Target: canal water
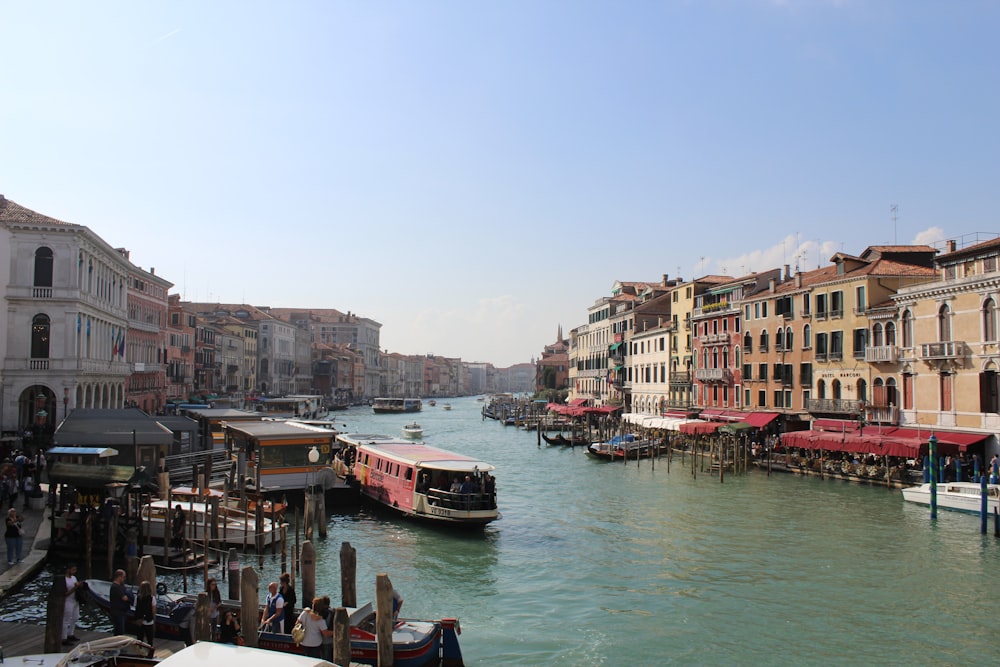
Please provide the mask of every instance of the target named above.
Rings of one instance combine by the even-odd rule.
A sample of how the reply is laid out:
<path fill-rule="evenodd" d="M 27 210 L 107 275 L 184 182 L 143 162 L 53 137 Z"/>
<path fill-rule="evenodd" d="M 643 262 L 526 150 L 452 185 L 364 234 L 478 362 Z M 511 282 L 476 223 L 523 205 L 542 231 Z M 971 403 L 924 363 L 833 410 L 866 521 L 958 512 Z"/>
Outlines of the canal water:
<path fill-rule="evenodd" d="M 417 417 L 428 443 L 493 462 L 502 518 L 479 532 L 457 534 L 362 508 L 332 514 L 327 541 L 318 544 L 318 591 L 339 600 L 339 549 L 344 540 L 357 549 L 359 600 L 373 599 L 375 575 L 385 571 L 405 598 L 403 616 L 422 617 L 458 616 L 463 632 L 460 638 L 467 665 L 858 664 L 962 664 L 989 659 L 996 652 L 997 634 L 990 621 L 996 606 L 1000 539 L 980 533 L 979 518 L 945 511 L 932 523 L 927 509 L 904 504 L 900 492 L 843 482 L 753 471 L 724 480 L 700 472 L 696 480 L 675 456 L 668 474 L 666 459 L 621 464 L 592 461 L 579 449 L 538 446 L 536 434 L 481 418 L 481 401 L 451 398 L 452 411 L 427 406 Z M 366 407 L 333 414 L 333 419 L 353 430 L 396 435 L 413 416 L 373 415 Z M 3 620 L 40 620 L 47 574 L 3 605 Z M 263 582 L 277 577 L 281 557 L 266 555 Z M 89 612 L 83 622 L 102 628 L 108 622 Z"/>

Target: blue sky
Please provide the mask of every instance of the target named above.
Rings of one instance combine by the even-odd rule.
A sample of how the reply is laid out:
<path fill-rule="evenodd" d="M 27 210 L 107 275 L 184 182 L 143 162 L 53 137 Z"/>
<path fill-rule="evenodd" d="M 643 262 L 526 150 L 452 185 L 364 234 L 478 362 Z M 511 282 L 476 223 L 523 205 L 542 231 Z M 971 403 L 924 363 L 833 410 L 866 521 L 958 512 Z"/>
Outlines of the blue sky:
<path fill-rule="evenodd" d="M 994 2 L 767 0 L 627 2 L 0 2 L 0 130 L 0 194 L 41 213 L 90 227 L 112 245 L 130 248 L 133 262 L 167 278 L 186 299 L 348 310 L 383 323 L 382 346 L 394 352 L 438 354 L 503 365 L 527 361 L 563 331 L 586 322 L 586 307 L 609 292 L 614 281 L 764 270 L 787 263 L 811 270 L 841 249 L 855 254 L 871 243 L 926 241 L 999 230 L 1000 6 Z"/>

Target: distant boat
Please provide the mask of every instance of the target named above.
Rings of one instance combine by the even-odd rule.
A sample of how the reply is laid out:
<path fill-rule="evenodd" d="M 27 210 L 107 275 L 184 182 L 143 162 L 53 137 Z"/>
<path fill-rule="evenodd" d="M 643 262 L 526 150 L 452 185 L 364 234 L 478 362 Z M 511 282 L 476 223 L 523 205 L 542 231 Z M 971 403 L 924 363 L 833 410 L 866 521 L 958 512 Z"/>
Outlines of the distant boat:
<path fill-rule="evenodd" d="M 444 408 L 442 409 L 448 411 L 452 409 L 452 407 L 450 404 L 446 403 L 442 406 Z"/>
<path fill-rule="evenodd" d="M 372 409 L 375 414 L 392 414 L 418 412 L 422 411 L 422 401 L 418 398 L 395 398 L 381 397 L 374 399 Z"/>
<path fill-rule="evenodd" d="M 403 436 L 406 438 L 414 440 L 419 440 L 423 434 L 423 429 L 417 422 L 413 422 L 404 426 L 402 430 Z"/>

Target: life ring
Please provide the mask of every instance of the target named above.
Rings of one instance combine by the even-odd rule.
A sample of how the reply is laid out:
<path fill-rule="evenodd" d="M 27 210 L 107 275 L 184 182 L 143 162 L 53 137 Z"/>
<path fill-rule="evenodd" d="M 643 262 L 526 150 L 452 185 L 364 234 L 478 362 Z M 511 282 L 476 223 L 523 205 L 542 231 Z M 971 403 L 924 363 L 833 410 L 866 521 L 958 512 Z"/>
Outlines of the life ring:
<path fill-rule="evenodd" d="M 166 595 L 167 591 L 167 585 L 163 582 L 158 582 L 155 589 L 158 596 Z"/>

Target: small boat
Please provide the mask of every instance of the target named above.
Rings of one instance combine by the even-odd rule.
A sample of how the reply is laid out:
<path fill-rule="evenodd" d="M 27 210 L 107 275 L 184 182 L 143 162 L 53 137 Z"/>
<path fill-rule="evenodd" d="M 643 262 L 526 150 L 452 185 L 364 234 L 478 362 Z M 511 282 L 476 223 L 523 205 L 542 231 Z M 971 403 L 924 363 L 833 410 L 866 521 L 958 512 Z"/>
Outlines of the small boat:
<path fill-rule="evenodd" d="M 374 414 L 394 414 L 418 412 L 422 411 L 422 401 L 418 398 L 375 398 L 372 407 Z"/>
<path fill-rule="evenodd" d="M 435 399 L 431 399 L 428 401 L 428 405 L 432 407 L 436 406 L 436 401 Z"/>
<path fill-rule="evenodd" d="M 981 500 L 982 489 L 980 483 L 970 482 L 943 482 L 937 484 L 937 504 L 939 508 L 978 514 L 981 510 Z M 930 506 L 930 483 L 925 483 L 920 485 L 902 489 L 903 500 L 923 505 Z M 997 511 L 1000 498 L 1000 484 L 987 484 L 986 488 L 987 496 L 987 510 L 991 515 Z"/>
<path fill-rule="evenodd" d="M 587 438 L 581 435 L 573 434 L 568 438 L 561 433 L 558 433 L 554 436 L 550 436 L 543 432 L 540 436 L 550 445 L 567 446 L 571 447 L 578 446 L 585 446 L 590 444 Z"/>
<path fill-rule="evenodd" d="M 647 458 L 653 456 L 655 452 L 655 441 L 648 439 L 639 439 L 633 434 L 616 435 L 608 441 L 591 443 L 587 448 L 587 453 L 597 459 L 608 461 L 628 459 Z"/>
<path fill-rule="evenodd" d="M 418 423 L 414 422 L 404 426 L 402 430 L 403 436 L 405 438 L 413 440 L 419 440 L 423 434 L 423 429 Z"/>
<path fill-rule="evenodd" d="M 329 662 L 303 655 L 278 654 L 270 650 L 230 644 L 207 642 L 201 642 L 188 646 L 161 660 L 158 664 L 163 667 L 217 667 L 221 665 L 240 665 L 240 667 L 329 667 Z"/>
<path fill-rule="evenodd" d="M 463 455 L 409 440 L 374 434 L 341 434 L 336 437 L 348 459 L 353 462 L 353 472 L 361 491 L 362 496 L 405 516 L 444 525 L 482 526 L 498 518 L 494 479 L 489 473 L 495 469 L 492 464 Z M 456 480 L 466 489 L 455 493 L 450 490 Z"/>
<path fill-rule="evenodd" d="M 453 408 L 452 407 L 449 403 L 445 403 L 442 407 L 444 411 L 449 411 Z"/>
<path fill-rule="evenodd" d="M 19 667 L 42 667 L 48 665 L 56 667 L 152 667 L 161 663 L 160 659 L 149 657 L 152 647 L 132 637 L 121 635 L 80 642 L 66 653 L 41 654 L 18 656 L 7 656 L 2 660 L 5 667 L 12 665 Z"/>
<path fill-rule="evenodd" d="M 433 665 L 450 665 L 461 667 L 463 661 L 457 637 L 460 632 L 459 621 L 453 617 L 434 621 L 410 619 L 399 619 L 393 629 L 394 665 L 405 667 L 421 667 Z M 156 636 L 191 642 L 195 605 L 199 595 L 167 591 L 161 581 L 156 590 Z M 351 641 L 351 662 L 376 665 L 378 654 L 375 633 L 375 612 L 370 602 L 361 607 L 348 609 Z M 258 648 L 287 653 L 303 654 L 303 647 L 295 643 L 290 634 L 265 632 L 257 634 Z M 88 579 L 86 591 L 97 606 L 106 613 L 110 612 L 109 598 L 111 581 Z M 228 611 L 240 612 L 240 601 L 223 600 L 220 606 L 220 617 Z M 133 607 L 126 618 L 126 631 L 138 629 Z M 136 586 L 125 586 L 135 599 L 137 593 Z M 195 646 L 218 645 L 200 641 Z M 235 664 L 227 659 L 216 664 Z"/>

